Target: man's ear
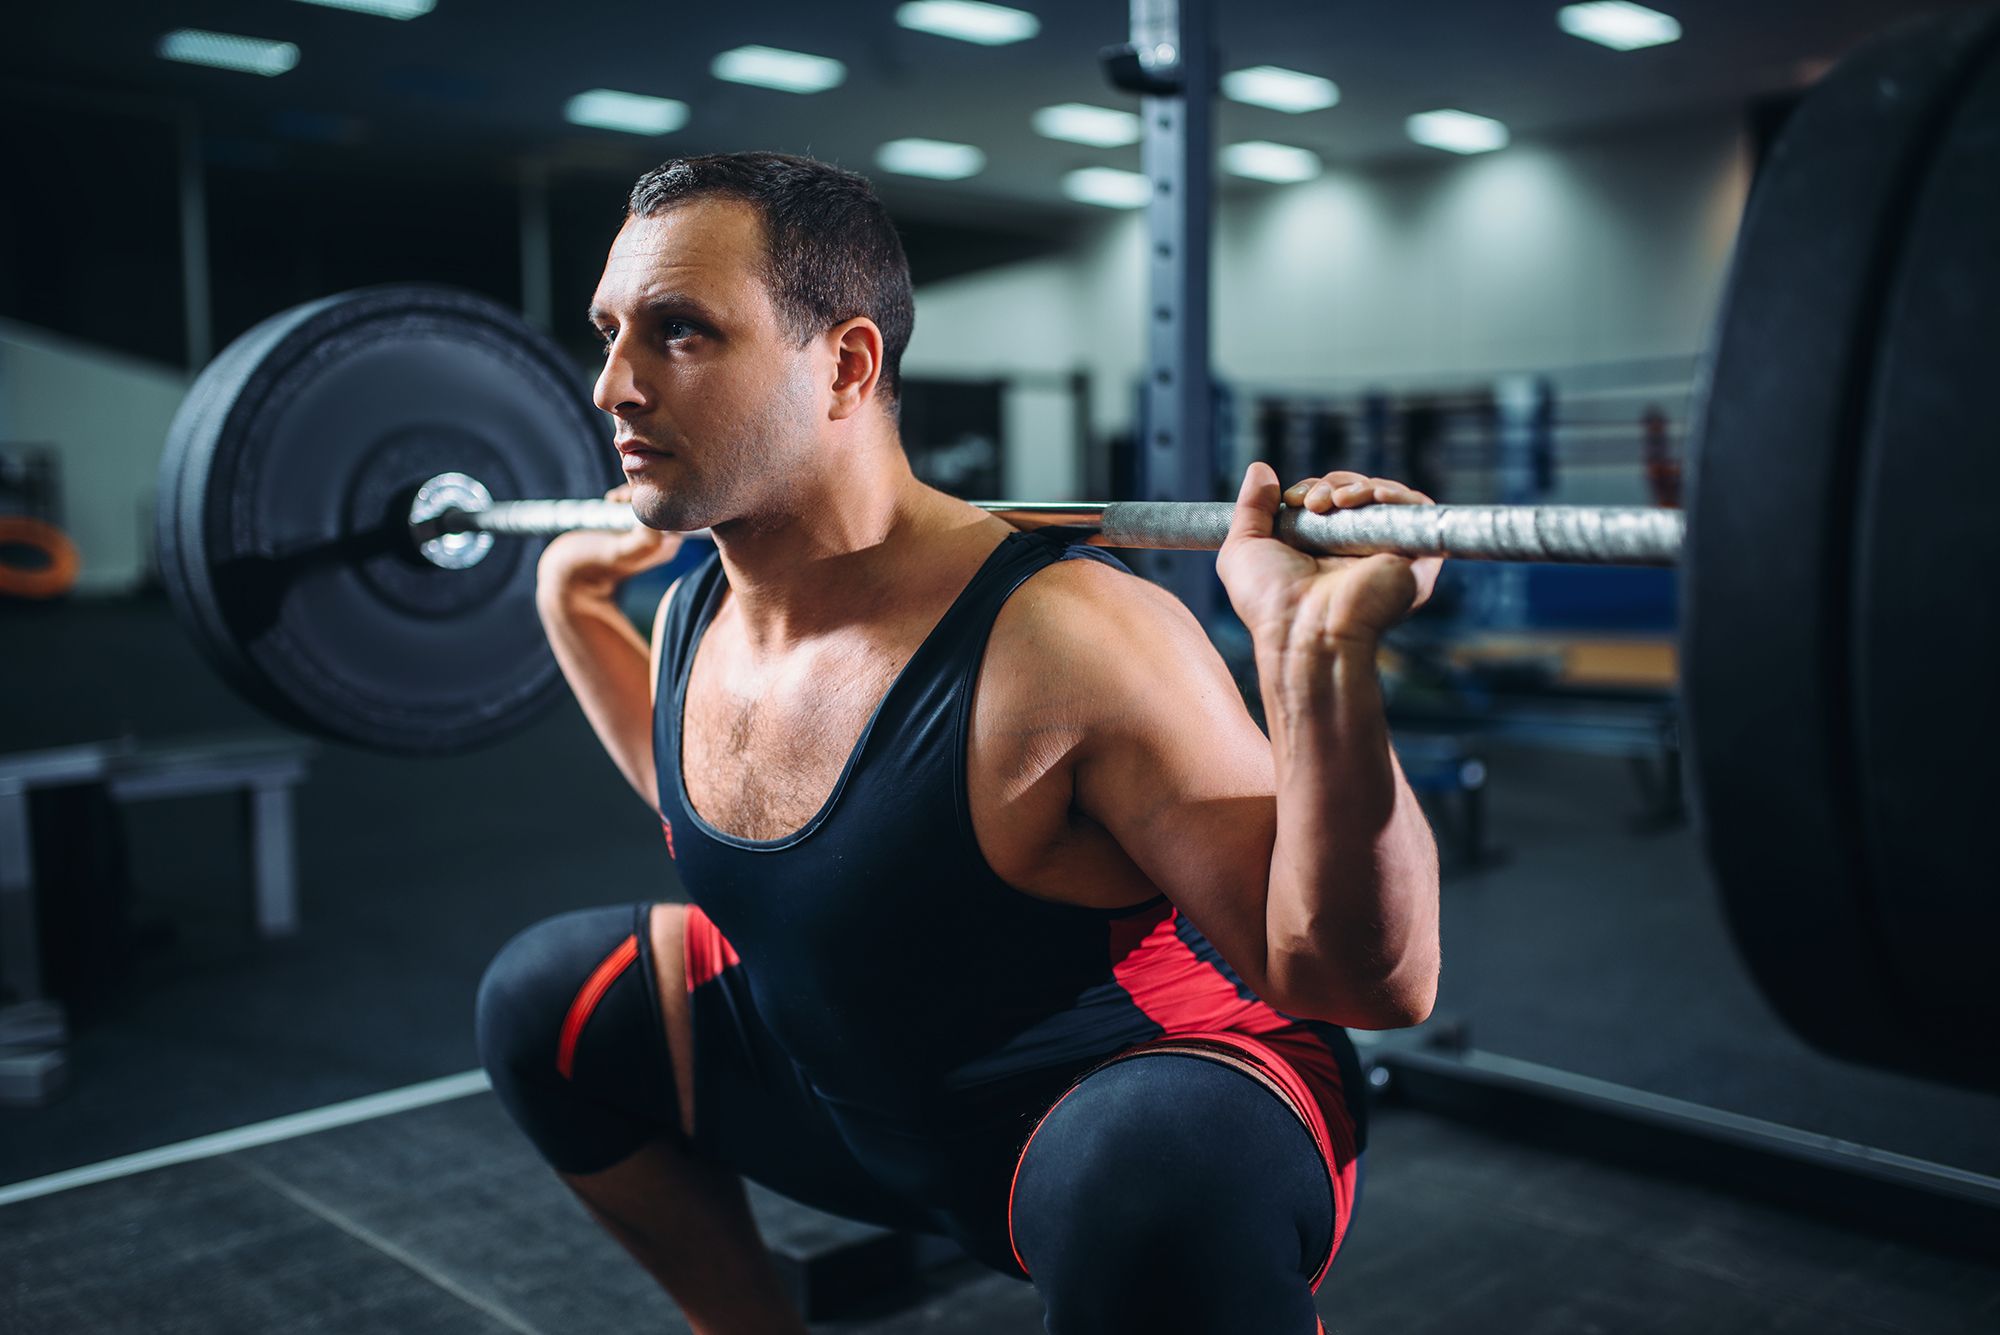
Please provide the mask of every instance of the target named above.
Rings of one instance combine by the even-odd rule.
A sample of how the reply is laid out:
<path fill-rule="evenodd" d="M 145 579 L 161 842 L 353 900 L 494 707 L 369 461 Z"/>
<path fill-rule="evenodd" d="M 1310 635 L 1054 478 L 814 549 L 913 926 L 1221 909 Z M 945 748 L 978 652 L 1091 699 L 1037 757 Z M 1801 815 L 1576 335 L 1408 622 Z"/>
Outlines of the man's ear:
<path fill-rule="evenodd" d="M 831 386 L 832 395 L 829 416 L 833 421 L 853 416 L 874 397 L 881 373 L 884 344 L 881 332 L 871 319 L 857 317 L 834 327 L 826 336 L 833 354 L 834 376 Z"/>

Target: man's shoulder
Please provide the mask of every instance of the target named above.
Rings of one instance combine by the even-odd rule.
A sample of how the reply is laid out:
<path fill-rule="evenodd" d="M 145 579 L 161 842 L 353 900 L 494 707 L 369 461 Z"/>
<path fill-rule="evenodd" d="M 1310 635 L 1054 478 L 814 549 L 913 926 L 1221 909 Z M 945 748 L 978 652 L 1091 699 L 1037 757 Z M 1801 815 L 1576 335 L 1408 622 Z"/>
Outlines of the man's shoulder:
<path fill-rule="evenodd" d="M 1071 555 L 1037 570 L 1016 589 L 1003 605 L 995 625 L 996 640 L 1011 641 L 1023 638 L 1067 644 L 1079 639 L 1095 640 L 1110 631 L 1167 610 L 1157 601 L 1164 592 L 1119 565 Z"/>
<path fill-rule="evenodd" d="M 989 674 L 1012 701 L 1029 709 L 1040 703 L 1061 704 L 1067 714 L 1096 691 L 1110 692 L 1100 703 L 1114 705 L 1128 687 L 1147 678 L 1207 671 L 1202 659 L 1213 654 L 1204 632 L 1183 603 L 1171 593 L 1117 565 L 1085 558 L 1057 560 L 1025 581 L 1000 610 L 988 648 L 988 662 L 1002 670 Z"/>

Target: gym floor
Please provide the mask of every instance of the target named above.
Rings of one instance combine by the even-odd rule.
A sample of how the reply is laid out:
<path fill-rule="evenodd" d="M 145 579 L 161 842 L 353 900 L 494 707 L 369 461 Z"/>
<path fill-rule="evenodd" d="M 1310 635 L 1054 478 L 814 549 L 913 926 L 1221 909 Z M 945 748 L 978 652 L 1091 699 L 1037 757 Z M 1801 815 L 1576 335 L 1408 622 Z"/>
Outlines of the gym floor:
<path fill-rule="evenodd" d="M 44 1109 L 0 1109 L 0 1183 L 12 1183 L 471 1069 L 471 994 L 489 956 L 519 927 L 568 906 L 680 895 L 650 817 L 622 786 L 572 706 L 475 756 L 414 763 L 324 747 L 298 797 L 304 931 L 288 942 L 260 943 L 250 931 L 240 812 L 220 798 L 132 806 L 122 823 L 135 926 L 116 985 L 76 1012 L 69 1093 Z M 586 1219 L 482 1092 L 413 1111 L 0 1206 L 0 1329 L 15 1332 L 567 1330 L 589 1322 L 686 1330 L 672 1306 Z M 1467 1023 L 1481 1048 L 1986 1174 L 2000 1173 L 2000 1100 L 1848 1067 L 1807 1051 L 1765 1008 L 1734 959 L 1689 831 L 1641 829 L 1641 798 L 1613 760 L 1496 751 L 1491 757 L 1490 836 L 1508 855 L 1487 869 L 1446 871 L 1444 1015 Z M 1984 1331 L 2000 1328 L 2000 1273 L 1984 1262 L 1920 1249 L 1708 1189 L 1554 1152 L 1393 1103 L 1378 1112 L 1357 1228 L 1318 1301 L 1330 1331 Z M 159 601 L 139 600 L 3 610 L 0 637 L 35 651 L 0 656 L 0 753 L 133 733 L 145 740 L 268 727 L 198 663 Z M 1033 1289 L 959 1261 L 876 1306 L 814 1328 L 858 1332 L 1034 1332 L 1041 1324 Z M 767 1226 L 786 1227 L 784 1202 L 758 1198 Z"/>

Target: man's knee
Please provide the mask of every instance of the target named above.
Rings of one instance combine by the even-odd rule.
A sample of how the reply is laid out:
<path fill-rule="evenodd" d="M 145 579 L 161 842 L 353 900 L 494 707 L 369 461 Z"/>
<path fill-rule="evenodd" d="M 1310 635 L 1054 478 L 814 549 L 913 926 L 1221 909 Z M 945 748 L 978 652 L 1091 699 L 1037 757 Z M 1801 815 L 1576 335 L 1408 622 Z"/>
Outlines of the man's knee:
<path fill-rule="evenodd" d="M 1085 1079 L 1039 1125 L 1019 1165 L 1009 1217 L 1017 1253 L 1048 1304 L 1052 1331 L 1312 1331 L 1311 1282 L 1331 1235 L 1331 1204 L 1318 1151 L 1291 1111 L 1254 1081 L 1217 1063 L 1185 1056 L 1153 1056 L 1117 1063 Z"/>
<path fill-rule="evenodd" d="M 1050 1259 L 1087 1253 L 1095 1265 L 1116 1267 L 1128 1262 L 1152 1269 L 1191 1232 L 1182 1206 L 1187 1172 L 1201 1172 L 1197 1143 L 1187 1139 L 1173 1108 L 1148 1106 L 1143 1097 L 1147 1062 L 1134 1060 L 1111 1067 L 1079 1085 L 1044 1118 L 1023 1155 L 1015 1182 L 1011 1216 L 1017 1248 L 1034 1275 L 1040 1258 L 1029 1252 L 1046 1251 Z"/>
<path fill-rule="evenodd" d="M 489 965 L 481 981 L 475 1005 L 475 1034 L 480 1060 L 496 1084 L 537 1077 L 554 1052 L 566 998 L 556 1000 L 561 984 L 548 966 L 554 954 L 543 946 L 551 924 L 545 921 L 523 930 L 507 943 Z"/>
<path fill-rule="evenodd" d="M 475 1012 L 480 1058 L 504 1107 L 547 1159 L 562 1172 L 586 1173 L 609 1167 L 659 1135 L 678 1133 L 678 1104 L 652 970 L 646 967 L 645 911 L 624 907 L 576 911 L 546 920 L 518 934 L 494 959 L 481 983 Z"/>

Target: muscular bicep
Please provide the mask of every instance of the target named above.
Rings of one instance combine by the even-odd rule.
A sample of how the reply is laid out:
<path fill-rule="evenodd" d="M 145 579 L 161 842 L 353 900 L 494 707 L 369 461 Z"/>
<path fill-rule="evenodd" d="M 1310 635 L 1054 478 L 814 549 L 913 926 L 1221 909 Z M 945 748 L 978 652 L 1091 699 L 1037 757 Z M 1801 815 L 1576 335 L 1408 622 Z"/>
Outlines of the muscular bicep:
<path fill-rule="evenodd" d="M 1086 714 L 1075 767 L 1075 801 L 1081 813 L 1103 826 L 1140 870 L 1194 923 L 1252 988 L 1264 994 L 1267 956 L 1266 902 L 1276 825 L 1272 758 L 1268 742 L 1248 713 L 1228 670 L 1191 614 L 1174 598 L 1148 584 L 1095 621 L 1077 685 L 1084 693 Z"/>

